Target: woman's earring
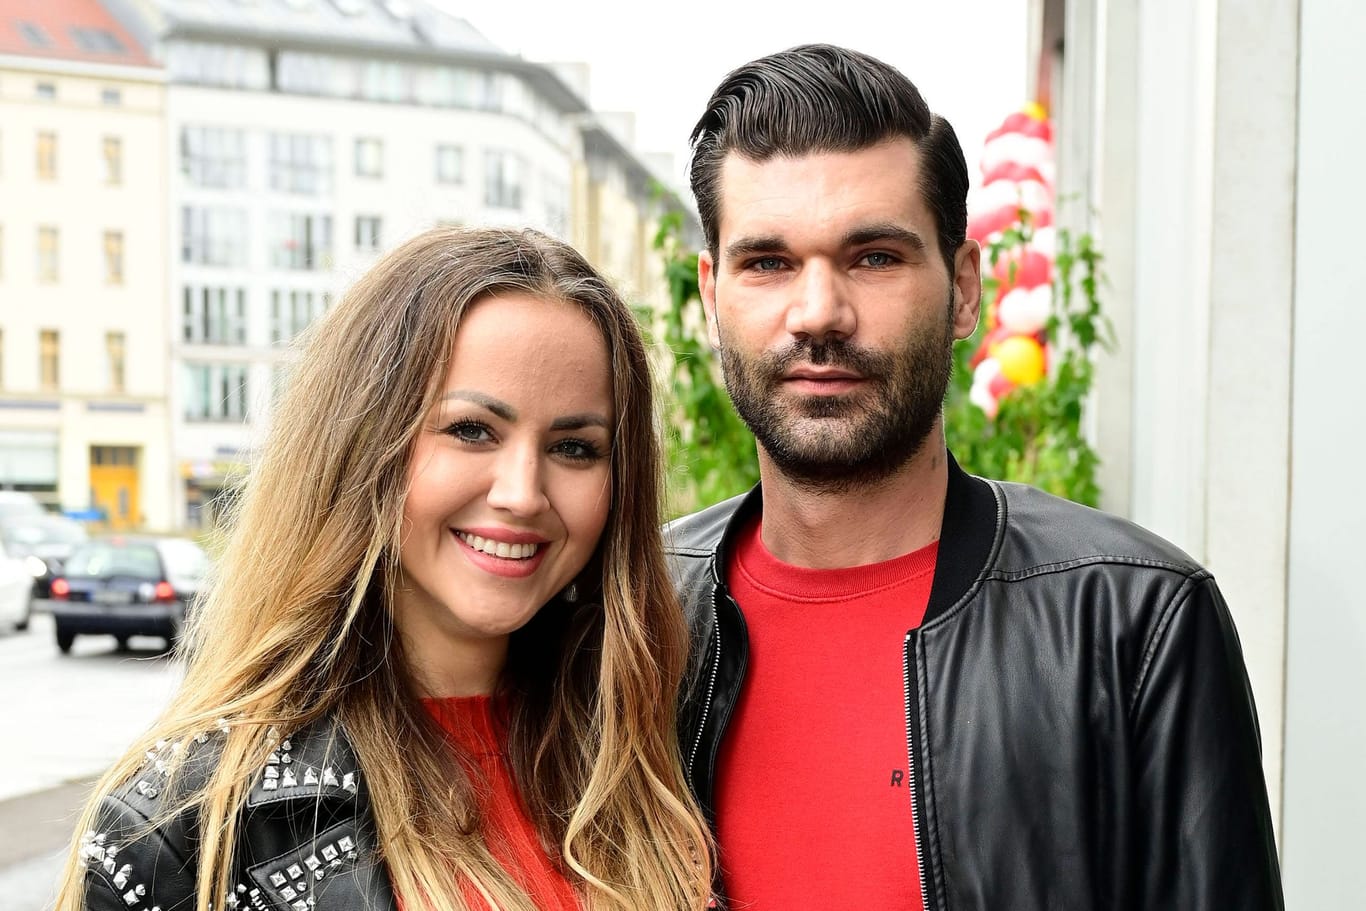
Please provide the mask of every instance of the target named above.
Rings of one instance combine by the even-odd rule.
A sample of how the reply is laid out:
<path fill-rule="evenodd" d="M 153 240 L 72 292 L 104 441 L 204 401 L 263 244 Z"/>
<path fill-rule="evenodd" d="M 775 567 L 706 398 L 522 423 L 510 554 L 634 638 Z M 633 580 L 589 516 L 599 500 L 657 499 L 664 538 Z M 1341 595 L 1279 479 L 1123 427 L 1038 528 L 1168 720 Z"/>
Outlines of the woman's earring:
<path fill-rule="evenodd" d="M 577 602 L 578 598 L 578 592 L 576 583 L 572 582 L 562 591 L 562 598 L 568 603 L 572 604 Z"/>

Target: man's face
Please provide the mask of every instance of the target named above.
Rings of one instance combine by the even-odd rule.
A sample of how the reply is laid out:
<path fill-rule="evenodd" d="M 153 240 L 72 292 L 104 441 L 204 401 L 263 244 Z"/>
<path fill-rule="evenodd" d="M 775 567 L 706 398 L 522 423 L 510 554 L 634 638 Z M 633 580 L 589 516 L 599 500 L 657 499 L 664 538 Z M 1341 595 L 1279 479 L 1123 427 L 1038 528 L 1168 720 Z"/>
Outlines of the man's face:
<path fill-rule="evenodd" d="M 938 244 L 935 222 L 919 191 L 919 153 L 909 139 L 897 139 L 855 152 L 821 153 L 755 162 L 731 153 L 722 166 L 718 255 L 701 254 L 698 273 L 712 344 L 720 349 L 727 387 L 737 409 L 779 471 L 796 482 L 823 488 L 856 486 L 881 480 L 903 466 L 918 452 L 937 425 L 950 373 L 952 340 L 970 335 L 976 323 L 980 287 L 978 247 L 971 240 L 955 253 L 955 275 L 948 275 Z"/>

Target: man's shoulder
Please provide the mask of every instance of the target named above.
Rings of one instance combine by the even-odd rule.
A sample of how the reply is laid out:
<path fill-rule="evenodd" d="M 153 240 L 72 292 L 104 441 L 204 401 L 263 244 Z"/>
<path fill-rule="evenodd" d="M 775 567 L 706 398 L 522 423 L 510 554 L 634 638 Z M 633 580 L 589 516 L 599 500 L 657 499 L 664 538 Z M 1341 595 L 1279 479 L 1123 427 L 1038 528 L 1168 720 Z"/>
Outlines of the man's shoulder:
<path fill-rule="evenodd" d="M 708 558 L 714 554 L 730 522 L 744 501 L 752 492 L 736 496 L 667 523 L 663 528 L 664 546 L 667 553 L 675 557 L 687 557 Z"/>
<path fill-rule="evenodd" d="M 1185 575 L 1206 572 L 1197 562 L 1179 547 L 1157 534 L 1125 518 L 1055 496 L 1032 486 L 1005 482 L 994 482 L 1001 494 L 1003 518 L 996 570 L 1004 572 L 1021 572 L 1048 566 L 1120 564 L 1170 570 Z"/>

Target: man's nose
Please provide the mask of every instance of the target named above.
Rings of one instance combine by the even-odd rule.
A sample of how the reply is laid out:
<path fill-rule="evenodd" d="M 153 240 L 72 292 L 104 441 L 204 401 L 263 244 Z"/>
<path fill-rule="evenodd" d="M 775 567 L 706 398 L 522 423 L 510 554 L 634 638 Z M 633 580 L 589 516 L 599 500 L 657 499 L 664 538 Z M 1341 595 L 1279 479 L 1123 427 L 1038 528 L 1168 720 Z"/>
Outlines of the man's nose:
<path fill-rule="evenodd" d="M 855 314 L 849 300 L 842 275 L 829 263 L 818 260 L 807 264 L 803 269 L 795 290 L 798 296 L 792 303 L 787 314 L 786 328 L 791 335 L 820 341 L 830 337 L 846 338 L 853 334 L 856 323 Z"/>
<path fill-rule="evenodd" d="M 545 487 L 544 466 L 538 452 L 530 447 L 519 447 L 505 451 L 495 465 L 492 481 L 486 500 L 490 506 L 520 516 L 535 516 L 546 510 L 549 505 Z"/>

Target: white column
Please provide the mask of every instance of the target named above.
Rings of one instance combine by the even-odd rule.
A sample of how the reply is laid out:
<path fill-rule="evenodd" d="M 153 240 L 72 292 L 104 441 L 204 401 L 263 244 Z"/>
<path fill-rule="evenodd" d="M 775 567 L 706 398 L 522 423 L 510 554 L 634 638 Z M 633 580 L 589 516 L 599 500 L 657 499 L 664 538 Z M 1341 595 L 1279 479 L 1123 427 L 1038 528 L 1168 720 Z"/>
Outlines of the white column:
<path fill-rule="evenodd" d="M 1360 149 L 1366 148 L 1366 121 L 1360 106 L 1362 39 L 1366 34 L 1366 5 L 1356 0 L 1300 0 L 1299 87 L 1292 447 L 1285 772 L 1284 867 L 1287 907 L 1311 909 L 1361 908 L 1366 887 L 1361 854 L 1361 820 L 1366 817 L 1366 709 L 1366 601 L 1360 571 L 1366 539 L 1366 500 L 1358 469 L 1366 452 L 1366 412 L 1361 403 L 1360 327 L 1363 312 L 1355 281 L 1366 189 L 1355 172 Z"/>
<path fill-rule="evenodd" d="M 1298 39 L 1297 10 L 1282 0 L 1160 0 L 1138 5 L 1120 0 L 1094 0 L 1094 16 L 1069 16 L 1069 22 L 1089 23 L 1089 31 L 1068 32 L 1068 53 L 1095 60 L 1090 72 L 1069 74 L 1066 91 L 1095 99 L 1089 180 L 1083 185 L 1092 227 L 1107 258 L 1106 310 L 1116 323 L 1119 350 L 1099 363 L 1092 431 L 1102 458 L 1103 506 L 1131 517 L 1187 550 L 1216 574 L 1238 626 L 1261 720 L 1264 760 L 1274 815 L 1279 819 L 1282 759 L 1290 425 L 1295 140 Z M 1075 83 L 1089 77 L 1095 84 L 1078 93 Z M 1098 50 L 1077 53 L 1081 41 Z"/>

